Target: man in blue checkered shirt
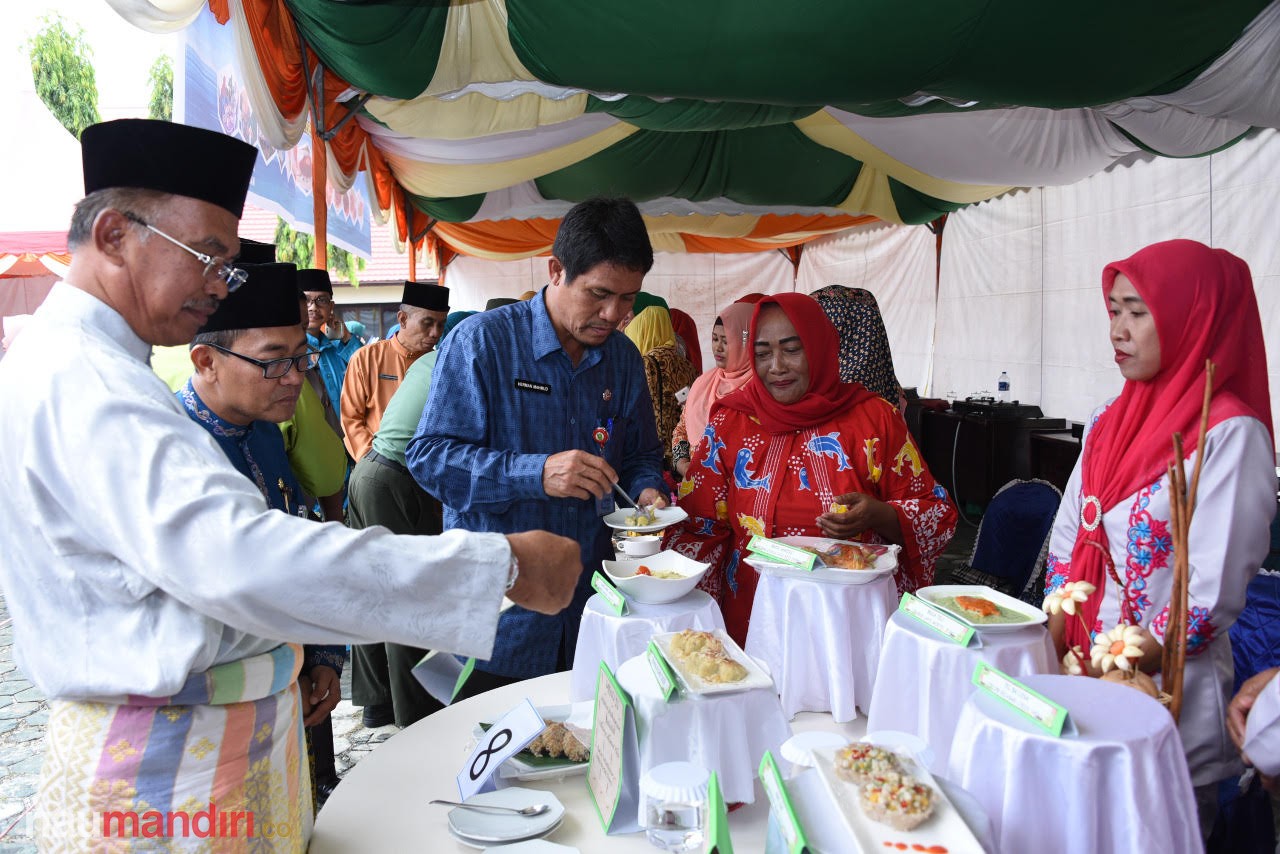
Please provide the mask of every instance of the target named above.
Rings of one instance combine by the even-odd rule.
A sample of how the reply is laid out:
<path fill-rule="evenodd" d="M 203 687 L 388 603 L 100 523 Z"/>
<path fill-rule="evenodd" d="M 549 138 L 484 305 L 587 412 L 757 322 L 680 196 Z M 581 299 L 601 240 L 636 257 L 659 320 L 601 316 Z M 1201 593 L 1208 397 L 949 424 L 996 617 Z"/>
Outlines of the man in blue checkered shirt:
<path fill-rule="evenodd" d="M 408 467 L 419 483 L 444 504 L 444 527 L 499 532 L 545 529 L 578 540 L 584 568 L 571 606 L 553 617 L 514 607 L 502 616 L 492 659 L 479 663 L 462 696 L 571 667 L 582 610 L 590 594 L 591 570 L 612 555 L 610 532 L 599 517 L 612 509 L 612 483 L 617 483 L 642 504 L 663 505 L 662 454 L 640 352 L 615 327 L 630 309 L 654 258 L 645 225 L 636 206 L 626 199 L 592 199 L 574 206 L 561 222 L 549 262 L 550 283 L 535 298 L 476 315 L 460 323 L 440 350 L 425 411 L 405 454 Z"/>

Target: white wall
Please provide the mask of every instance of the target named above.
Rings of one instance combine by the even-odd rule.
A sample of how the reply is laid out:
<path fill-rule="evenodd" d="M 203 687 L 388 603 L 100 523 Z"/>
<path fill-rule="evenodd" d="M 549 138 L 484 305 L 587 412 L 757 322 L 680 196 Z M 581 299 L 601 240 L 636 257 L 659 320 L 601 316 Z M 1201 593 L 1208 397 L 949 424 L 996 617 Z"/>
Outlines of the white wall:
<path fill-rule="evenodd" d="M 1095 406 L 1119 390 L 1122 383 L 1113 362 L 1099 277 L 1104 266 L 1153 242 L 1182 237 L 1225 248 L 1243 257 L 1252 268 L 1267 340 L 1273 343 L 1269 357 L 1273 405 L 1276 409 L 1280 369 L 1280 290 L 1280 233 L 1280 133 L 1268 130 L 1210 157 L 1184 160 L 1132 158 L 1075 185 L 1018 192 L 953 214 L 946 225 L 942 251 L 933 393 L 966 395 L 993 389 L 1000 370 L 1010 372 L 1014 398 L 1040 405 L 1046 414 L 1084 421 Z"/>
<path fill-rule="evenodd" d="M 747 292 L 811 292 L 830 283 L 867 288 L 877 296 L 886 324 L 900 382 L 935 396 L 993 393 L 999 372 L 1009 371 L 1014 398 L 1041 406 L 1045 414 L 1080 421 L 1122 386 L 1107 337 L 1107 318 L 1100 285 L 1102 267 L 1151 243 L 1182 236 L 1225 248 L 1245 259 L 1252 269 L 1266 337 L 1274 418 L 1280 423 L 1280 133 L 1267 129 L 1211 157 L 1182 160 L 1136 156 L 1071 186 L 1018 191 L 953 213 L 945 227 L 940 272 L 935 267 L 935 236 L 923 226 L 865 226 L 807 244 L 797 271 L 778 251 L 739 255 L 658 254 L 644 287 L 696 318 L 706 364 L 710 364 L 710 326 L 719 309 Z M 455 306 L 479 309 L 492 296 L 514 296 L 546 282 L 546 259 L 498 263 L 463 257 L 452 262 L 447 275 Z"/>
<path fill-rule="evenodd" d="M 831 284 L 863 288 L 875 295 L 885 322 L 898 380 L 903 386 L 924 389 L 928 384 L 935 319 L 936 257 L 936 238 L 927 228 L 882 225 L 866 226 L 813 241 L 805 246 L 797 276 L 796 291 L 809 293 Z"/>
<path fill-rule="evenodd" d="M 666 299 L 669 305 L 689 313 L 697 324 L 705 368 L 711 366 L 710 333 L 719 309 L 752 292 L 770 293 L 789 292 L 794 288 L 794 266 L 780 251 L 737 254 L 694 254 L 656 253 L 654 267 L 645 278 L 644 290 Z M 488 299 L 495 297 L 517 297 L 526 290 L 539 289 L 547 283 L 547 257 L 508 262 L 497 262 L 459 256 L 448 267 L 444 282 L 450 289 L 451 307 L 461 310 L 482 310 Z"/>

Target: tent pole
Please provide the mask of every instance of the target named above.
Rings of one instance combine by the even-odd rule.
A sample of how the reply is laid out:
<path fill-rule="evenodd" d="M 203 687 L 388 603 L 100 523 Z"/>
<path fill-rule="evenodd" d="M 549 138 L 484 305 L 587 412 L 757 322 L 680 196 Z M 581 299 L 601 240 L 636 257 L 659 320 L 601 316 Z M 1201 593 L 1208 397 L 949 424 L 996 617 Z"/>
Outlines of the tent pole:
<path fill-rule="evenodd" d="M 327 145 L 313 123 L 311 128 L 312 144 L 312 178 L 314 233 L 314 266 L 318 269 L 327 270 L 327 200 L 326 196 L 327 180 Z"/>

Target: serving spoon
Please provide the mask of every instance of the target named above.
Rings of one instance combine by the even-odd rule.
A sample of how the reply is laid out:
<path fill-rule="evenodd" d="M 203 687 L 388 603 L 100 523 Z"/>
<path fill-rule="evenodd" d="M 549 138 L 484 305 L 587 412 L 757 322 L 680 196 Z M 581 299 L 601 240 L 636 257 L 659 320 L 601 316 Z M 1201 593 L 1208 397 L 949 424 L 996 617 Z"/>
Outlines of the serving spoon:
<path fill-rule="evenodd" d="M 481 804 L 456 802 L 440 799 L 433 799 L 428 804 L 448 805 L 465 809 L 511 813 L 529 817 L 540 815 L 550 810 L 550 804 L 538 804 L 520 808 Z"/>

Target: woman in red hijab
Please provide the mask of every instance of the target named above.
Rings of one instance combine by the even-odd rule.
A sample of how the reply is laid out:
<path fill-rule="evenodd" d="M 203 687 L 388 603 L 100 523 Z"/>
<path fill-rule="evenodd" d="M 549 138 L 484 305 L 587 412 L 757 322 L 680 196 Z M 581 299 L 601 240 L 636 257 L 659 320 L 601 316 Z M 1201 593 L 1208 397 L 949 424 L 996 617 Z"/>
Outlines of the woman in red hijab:
<path fill-rule="evenodd" d="M 674 331 L 679 341 L 683 343 L 686 357 L 695 369 L 697 375 L 702 375 L 704 368 L 696 324 L 690 315 L 679 309 L 670 309 L 669 312 Z"/>
<path fill-rule="evenodd" d="M 932 582 L 936 562 L 954 533 L 956 513 L 943 488 L 933 479 L 896 408 L 857 383 L 841 383 L 838 368 L 838 334 L 816 301 L 801 293 L 764 297 L 755 307 L 750 333 L 755 373 L 745 386 L 712 405 L 710 421 L 680 489 L 680 504 L 691 518 L 668 537 L 667 546 L 716 566 L 703 583 L 720 601 L 729 635 L 744 644 L 757 580 L 756 570 L 742 561 L 753 533 L 769 537 L 808 535 L 903 545 L 897 579 L 899 590 L 913 590 Z M 844 505 L 844 512 L 833 512 L 832 505 Z"/>
<path fill-rule="evenodd" d="M 1188 646 L 1180 729 L 1195 786 L 1204 788 L 1240 770 L 1223 725 L 1232 676 L 1232 656 L 1226 632 L 1244 606 L 1247 586 L 1269 550 L 1269 526 L 1276 509 L 1275 459 L 1265 349 L 1257 304 L 1247 264 L 1231 254 L 1187 239 L 1155 244 L 1104 268 L 1101 293 L 1111 315 L 1110 338 L 1125 385 L 1120 395 L 1094 413 L 1051 534 L 1046 589 L 1051 593 L 1069 581 L 1087 581 L 1097 589 L 1080 608 L 1089 633 L 1079 619 L 1054 614 L 1049 626 L 1062 654 L 1068 646 L 1079 647 L 1088 666 L 1092 636 L 1125 622 L 1144 627 L 1142 670 L 1158 671 L 1171 592 L 1173 557 L 1166 467 L 1172 458 L 1171 434 L 1182 432 L 1188 479 L 1196 462 L 1206 358 L 1216 363 L 1214 389 L 1197 502 L 1189 535 L 1190 563 Z M 1109 552 L 1121 584 L 1111 579 L 1102 550 L 1089 544 L 1097 543 Z"/>

